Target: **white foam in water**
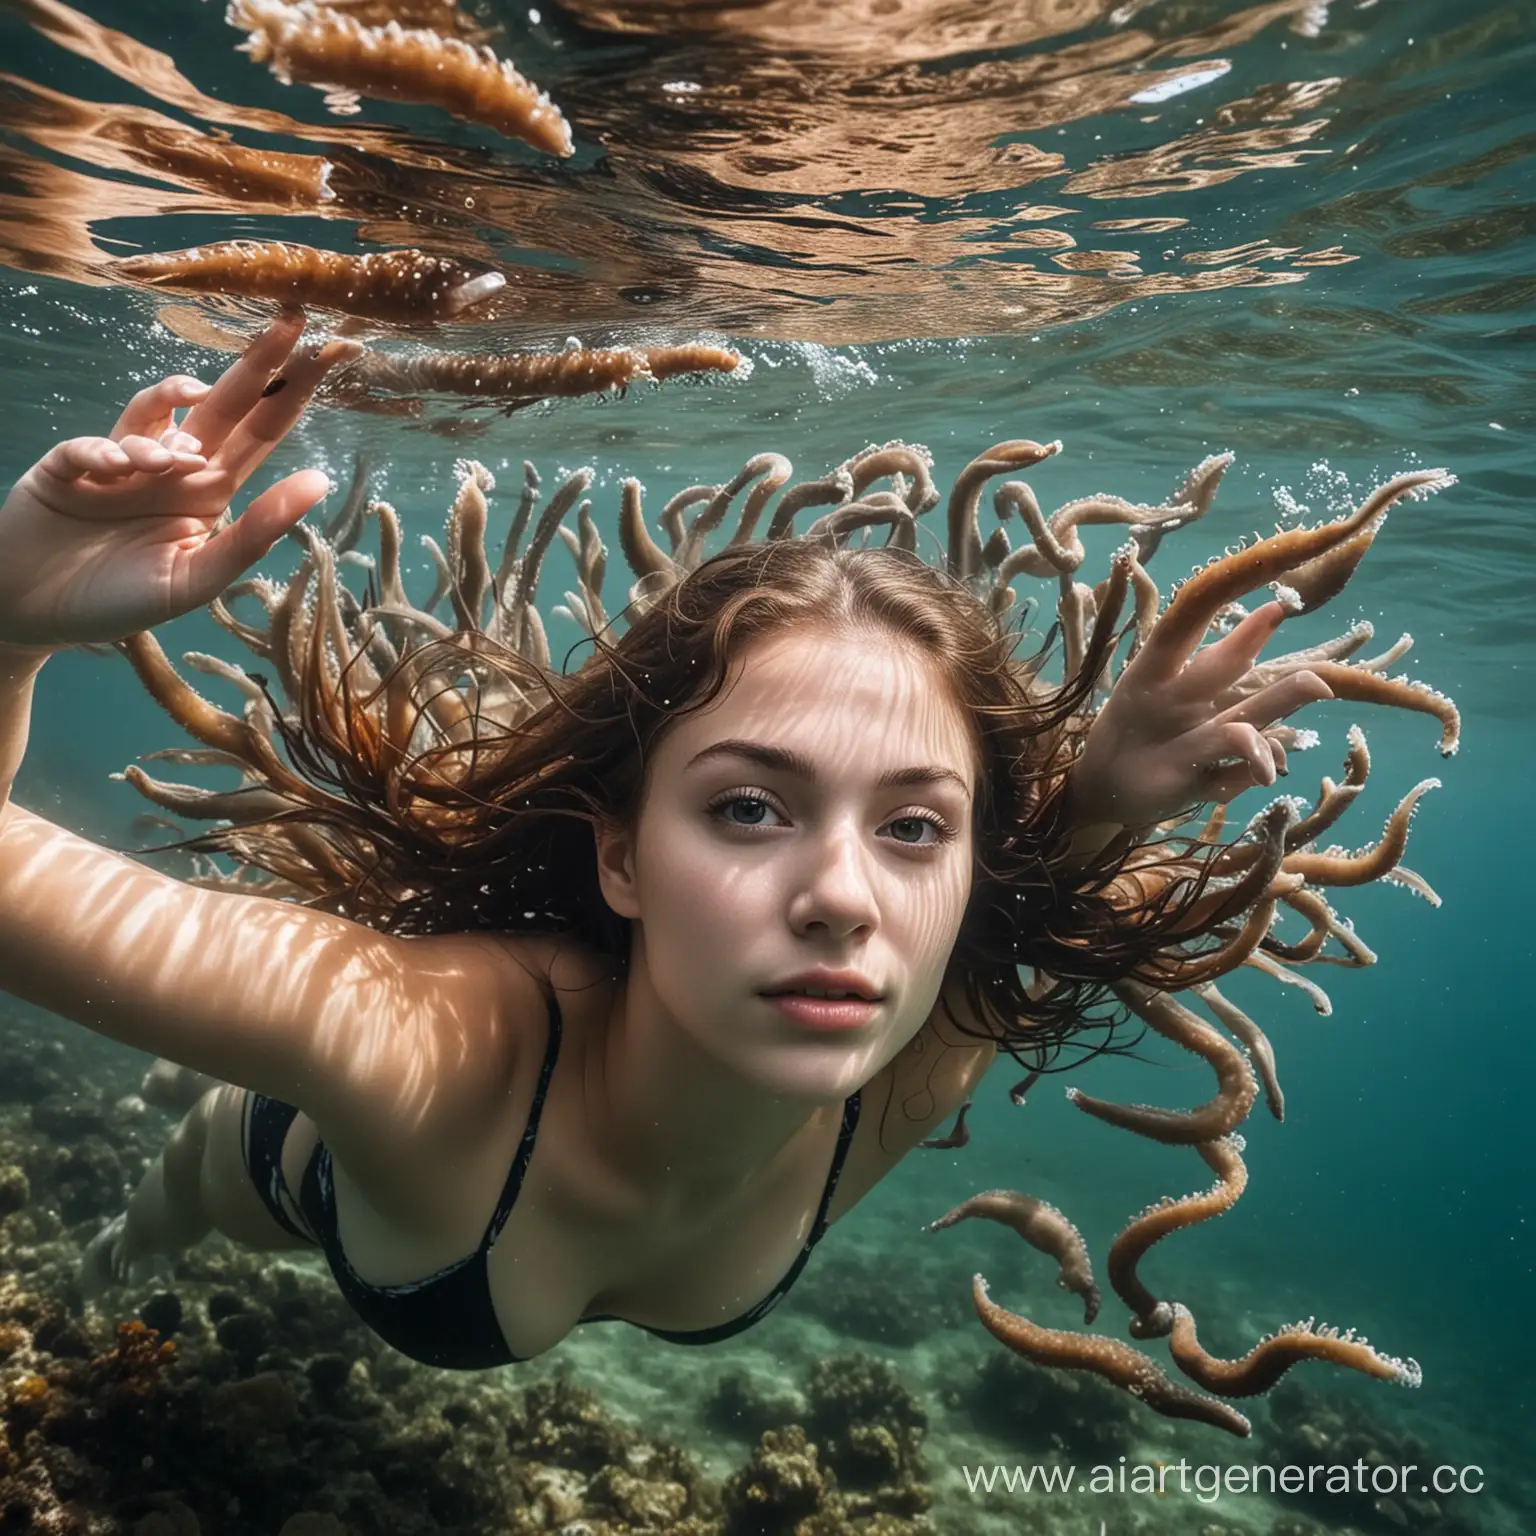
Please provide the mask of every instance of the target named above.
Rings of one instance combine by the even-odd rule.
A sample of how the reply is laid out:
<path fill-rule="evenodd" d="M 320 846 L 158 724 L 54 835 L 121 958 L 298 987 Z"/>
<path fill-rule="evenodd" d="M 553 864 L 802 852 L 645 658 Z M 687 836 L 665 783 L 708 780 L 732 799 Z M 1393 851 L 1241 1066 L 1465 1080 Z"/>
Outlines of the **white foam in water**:
<path fill-rule="evenodd" d="M 1301 485 L 1299 498 L 1286 484 L 1275 487 L 1272 496 L 1283 523 L 1288 525 L 1315 520 L 1325 520 L 1342 515 L 1353 509 L 1356 499 L 1351 487 L 1350 477 L 1343 471 L 1334 469 L 1327 461 L 1320 460 L 1313 463 L 1306 472 Z"/>
<path fill-rule="evenodd" d="M 797 344 L 810 369 L 818 391 L 823 398 L 834 398 L 846 395 L 857 389 L 875 385 L 879 382 L 879 375 L 865 359 L 845 351 L 835 351 L 825 345 L 814 343 Z"/>

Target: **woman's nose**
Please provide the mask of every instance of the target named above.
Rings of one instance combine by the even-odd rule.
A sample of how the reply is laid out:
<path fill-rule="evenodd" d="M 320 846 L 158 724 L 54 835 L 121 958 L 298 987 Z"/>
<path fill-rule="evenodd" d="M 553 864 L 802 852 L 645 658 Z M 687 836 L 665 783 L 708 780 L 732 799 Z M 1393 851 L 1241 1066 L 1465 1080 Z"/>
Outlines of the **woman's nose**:
<path fill-rule="evenodd" d="M 855 833 L 841 831 L 819 841 L 809 872 L 793 900 L 792 921 L 797 930 L 820 925 L 839 935 L 878 926 L 879 910 L 865 854 Z"/>

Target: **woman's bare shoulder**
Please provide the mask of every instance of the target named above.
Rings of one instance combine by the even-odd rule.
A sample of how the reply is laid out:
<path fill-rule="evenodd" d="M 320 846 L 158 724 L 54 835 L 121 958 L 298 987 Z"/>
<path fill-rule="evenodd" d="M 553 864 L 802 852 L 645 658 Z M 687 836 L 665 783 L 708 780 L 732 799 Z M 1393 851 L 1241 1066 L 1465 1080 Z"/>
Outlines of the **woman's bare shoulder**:
<path fill-rule="evenodd" d="M 422 986 L 416 1000 L 421 1005 L 427 1043 L 444 1071 L 455 1061 L 464 1061 L 470 1076 L 476 1075 L 467 1057 L 477 1057 L 483 1071 L 488 1059 L 517 1060 L 543 1057 L 551 998 L 559 1003 L 562 1015 L 582 1012 L 610 994 L 614 979 L 612 962 L 599 953 L 564 936 L 539 933 L 511 934 L 479 932 L 436 936 L 409 942 L 420 945 Z M 457 983 L 451 990 L 457 1006 L 445 1008 L 441 1002 L 450 991 L 425 979 L 432 975 L 441 976 L 445 969 L 457 972 Z M 475 1050 L 466 1053 L 455 1048 L 472 1043 Z"/>
<path fill-rule="evenodd" d="M 374 1089 L 347 1126 L 333 1126 L 316 1116 L 322 1134 L 356 1183 L 368 1190 L 388 1190 L 397 1206 L 419 1184 L 430 1201 L 440 1198 L 438 1170 L 446 1157 L 456 1165 L 475 1158 L 500 1135 L 509 1116 L 524 1116 L 548 1043 L 550 997 L 558 999 L 564 1019 L 583 1024 L 586 1009 L 604 1005 L 611 967 L 601 956 L 554 935 L 481 933 L 429 935 L 406 940 L 401 990 L 387 1069 L 376 1074 Z"/>

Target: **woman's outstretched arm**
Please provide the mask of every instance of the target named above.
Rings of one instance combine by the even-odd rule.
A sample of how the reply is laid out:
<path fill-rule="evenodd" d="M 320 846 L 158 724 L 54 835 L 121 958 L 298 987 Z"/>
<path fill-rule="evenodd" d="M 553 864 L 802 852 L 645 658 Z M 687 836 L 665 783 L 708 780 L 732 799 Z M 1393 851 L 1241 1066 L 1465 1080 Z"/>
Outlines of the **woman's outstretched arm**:
<path fill-rule="evenodd" d="M 285 315 L 210 390 L 188 379 L 169 379 L 135 397 L 109 438 L 78 438 L 57 446 L 24 476 L 0 509 L 0 987 L 109 1037 L 303 1106 L 339 1145 L 376 1136 L 381 1107 L 415 1118 L 425 1105 L 399 1103 L 444 1027 L 488 1010 L 472 947 L 459 940 L 403 941 L 307 908 L 264 898 L 196 888 L 84 840 L 9 801 L 25 747 L 33 688 L 50 652 L 78 642 L 117 640 L 203 604 L 257 560 L 325 492 L 325 476 L 307 469 L 278 482 L 223 531 L 214 528 L 234 493 L 293 426 L 322 376 L 353 344 L 296 351 L 303 320 Z"/>

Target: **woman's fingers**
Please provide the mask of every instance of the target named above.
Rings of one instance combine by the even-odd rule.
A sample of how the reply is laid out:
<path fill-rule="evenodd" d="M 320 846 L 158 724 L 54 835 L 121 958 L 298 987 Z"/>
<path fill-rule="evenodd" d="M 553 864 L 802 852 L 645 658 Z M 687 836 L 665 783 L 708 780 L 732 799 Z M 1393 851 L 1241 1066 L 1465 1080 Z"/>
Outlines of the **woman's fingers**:
<path fill-rule="evenodd" d="M 1245 618 L 1222 639 L 1196 652 L 1179 675 L 1179 683 L 1205 697 L 1212 697 L 1236 682 L 1251 669 L 1265 646 L 1287 617 L 1287 610 L 1279 601 L 1273 601 L 1263 605 Z"/>
<path fill-rule="evenodd" d="M 1246 785 L 1270 786 L 1277 778 L 1277 766 L 1273 744 L 1252 724 L 1240 722 L 1213 722 L 1189 734 L 1185 744 L 1196 768 L 1215 777 L 1222 777 L 1234 758 L 1238 760 L 1248 775 Z"/>
<path fill-rule="evenodd" d="M 138 392 L 128 403 L 109 435 L 116 442 L 130 436 L 157 438 L 174 425 L 174 411 L 194 405 L 208 396 L 211 388 L 206 383 L 186 375 L 174 375 Z"/>
<path fill-rule="evenodd" d="M 246 416 L 230 433 L 215 456 L 219 467 L 239 486 L 260 464 L 298 421 L 318 385 L 332 368 L 355 359 L 365 350 L 359 342 L 338 338 L 301 354 L 294 355 Z"/>
<path fill-rule="evenodd" d="M 37 466 L 39 471 L 60 482 L 74 482 L 87 475 L 102 479 L 115 478 L 132 472 L 133 466 L 127 454 L 108 438 L 86 438 L 70 439 L 57 445 L 47 453 Z"/>
<path fill-rule="evenodd" d="M 284 478 L 255 499 L 233 523 L 188 553 L 178 573 L 179 601 L 187 609 L 209 602 L 254 564 L 331 489 L 329 478 L 321 471 L 306 468 Z"/>
<path fill-rule="evenodd" d="M 1244 762 L 1215 770 L 1201 796 L 1202 801 L 1225 804 L 1255 785 L 1251 768 Z"/>
<path fill-rule="evenodd" d="M 118 445 L 136 470 L 148 473 L 158 473 L 170 468 L 174 458 L 173 452 L 152 438 L 137 436 L 129 436 L 120 440 Z"/>
<path fill-rule="evenodd" d="M 40 461 L 36 471 L 59 483 L 79 487 L 67 505 L 72 514 L 119 519 L 165 515 L 167 508 L 159 497 L 141 495 L 133 482 L 139 474 L 155 479 L 187 477 L 207 468 L 207 461 L 201 454 L 168 448 L 147 438 L 129 437 L 118 443 L 106 438 L 77 438 L 57 445 Z M 146 482 L 137 483 L 148 490 Z"/>
<path fill-rule="evenodd" d="M 1301 670 L 1267 686 L 1216 716 L 1215 723 L 1246 723 L 1262 728 L 1286 717 L 1308 704 L 1334 698 L 1333 692 L 1325 682 L 1312 671 Z"/>
<path fill-rule="evenodd" d="M 302 311 L 284 311 L 244 352 L 213 386 L 206 397 L 193 407 L 181 425 L 183 430 L 199 438 L 206 453 L 215 454 L 235 428 L 258 403 L 273 374 L 284 365 L 302 333 L 304 322 Z"/>

